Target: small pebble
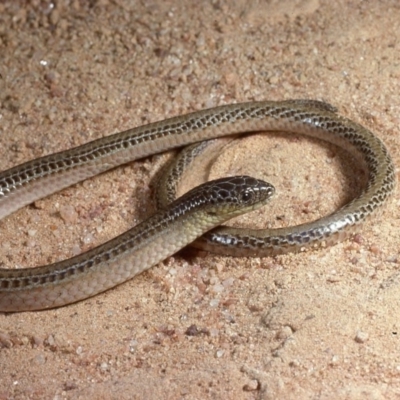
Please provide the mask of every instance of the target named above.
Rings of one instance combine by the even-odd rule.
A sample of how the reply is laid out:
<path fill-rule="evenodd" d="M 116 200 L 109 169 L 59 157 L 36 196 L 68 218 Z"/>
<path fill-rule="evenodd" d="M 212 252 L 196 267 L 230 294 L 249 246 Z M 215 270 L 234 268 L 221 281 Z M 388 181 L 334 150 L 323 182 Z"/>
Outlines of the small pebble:
<path fill-rule="evenodd" d="M 46 361 L 45 356 L 42 354 L 38 354 L 40 355 L 35 356 L 32 361 L 34 363 L 32 364 L 39 365 L 44 365 Z"/>
<path fill-rule="evenodd" d="M 225 288 L 224 287 L 223 285 L 219 284 L 215 284 L 214 286 L 213 284 L 212 291 L 215 293 L 219 293 L 223 292 Z"/>
<path fill-rule="evenodd" d="M 216 358 L 220 358 L 224 355 L 225 351 L 225 350 L 220 349 L 216 351 Z"/>
<path fill-rule="evenodd" d="M 59 211 L 60 215 L 64 222 L 69 224 L 73 224 L 77 223 L 78 219 L 78 214 L 75 209 L 72 205 L 65 205 L 61 206 Z"/>
<path fill-rule="evenodd" d="M 100 368 L 102 371 L 107 371 L 108 369 L 108 364 L 106 362 L 102 362 L 104 363 L 101 363 Z"/>
<path fill-rule="evenodd" d="M 357 343 L 364 343 L 368 340 L 369 336 L 366 332 L 360 331 L 359 331 L 356 333 L 355 340 Z"/>
<path fill-rule="evenodd" d="M 1 333 L 0 331 L 0 348 L 11 348 L 13 345 L 10 335 L 9 335 L 5 333 Z"/>
<path fill-rule="evenodd" d="M 83 243 L 86 244 L 90 244 L 94 241 L 94 237 L 91 233 L 87 233 L 82 239 Z"/>
<path fill-rule="evenodd" d="M 212 308 L 218 307 L 219 303 L 220 303 L 219 299 L 212 299 L 209 304 L 210 304 L 210 307 L 214 307 Z"/>
<path fill-rule="evenodd" d="M 256 379 L 249 381 L 248 383 L 243 386 L 243 390 L 246 391 L 254 391 L 258 389 L 259 387 L 259 383 Z"/>
<path fill-rule="evenodd" d="M 46 341 L 49 346 L 54 346 L 55 344 L 55 340 L 53 335 L 50 335 L 48 336 Z"/>

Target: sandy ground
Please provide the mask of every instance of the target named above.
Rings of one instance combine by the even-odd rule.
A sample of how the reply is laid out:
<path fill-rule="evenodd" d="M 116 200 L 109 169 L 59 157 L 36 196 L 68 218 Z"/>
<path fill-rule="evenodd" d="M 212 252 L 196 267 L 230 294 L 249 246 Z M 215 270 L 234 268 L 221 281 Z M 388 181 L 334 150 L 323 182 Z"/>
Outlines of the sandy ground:
<path fill-rule="evenodd" d="M 356 238 L 323 250 L 262 259 L 234 259 L 187 251 L 171 258 L 126 284 L 77 304 L 50 311 L 0 315 L 0 399 L 400 399 L 400 351 L 399 196 L 398 192 L 383 213 L 366 224 Z M 0 170 L 36 157 L 64 149 L 141 124 L 220 104 L 252 100 L 302 98 L 323 99 L 336 105 L 341 113 L 367 126 L 382 138 L 400 166 L 400 5 L 398 0 L 362 1 L 296 0 L 244 1 L 79 1 L 51 2 L 36 0 L 29 2 L 4 1 L 0 6 Z M 167 157 L 155 156 L 99 176 L 25 208 L 0 222 L 0 264 L 9 267 L 35 266 L 70 257 L 121 233 L 153 211 L 150 182 Z M 344 151 L 301 137 L 276 134 L 251 137 L 235 143 L 219 158 L 212 174 L 249 173 L 271 181 L 279 192 L 266 211 L 244 218 L 241 223 L 261 226 L 306 222 L 333 211 L 356 193 L 364 178 L 355 162 Z"/>

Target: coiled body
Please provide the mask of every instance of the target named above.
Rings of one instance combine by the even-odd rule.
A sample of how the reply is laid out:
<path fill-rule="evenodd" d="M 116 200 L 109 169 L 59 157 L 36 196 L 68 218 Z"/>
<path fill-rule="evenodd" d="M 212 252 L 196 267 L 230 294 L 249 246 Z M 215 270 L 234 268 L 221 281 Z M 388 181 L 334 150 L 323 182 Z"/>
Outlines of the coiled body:
<path fill-rule="evenodd" d="M 115 134 L 66 151 L 43 157 L 12 168 L 0 174 L 0 218 L 6 216 L 25 205 L 80 181 L 127 162 L 153 154 L 204 140 L 253 131 L 279 131 L 300 133 L 328 141 L 348 150 L 362 162 L 368 171 L 368 183 L 366 189 L 355 199 L 332 215 L 311 223 L 276 231 L 272 236 L 264 235 L 260 237 L 248 235 L 243 239 L 236 240 L 226 235 L 217 244 L 222 244 L 232 250 L 232 254 L 242 255 L 245 248 L 250 249 L 249 254 L 254 255 L 273 254 L 280 250 L 294 250 L 305 245 L 319 242 L 342 235 L 370 215 L 385 202 L 394 190 L 395 180 L 393 163 L 383 143 L 367 129 L 345 118 L 338 116 L 330 105 L 318 101 L 293 100 L 280 102 L 258 102 L 228 105 L 173 118 Z M 7 310 L 7 296 L 3 294 L 12 287 L 11 278 L 19 276 L 19 271 L 0 269 L 0 310 Z M 50 274 L 54 266 L 42 267 L 45 275 Z M 82 260 L 97 253 L 93 249 L 94 253 L 86 253 L 79 256 Z M 110 272 L 104 274 L 103 281 L 112 279 Z M 58 292 L 59 297 L 63 296 L 63 290 L 60 285 Z M 157 229 L 165 229 L 164 224 Z M 63 304 L 69 303 L 66 298 Z M 41 285 L 40 278 L 37 285 Z"/>

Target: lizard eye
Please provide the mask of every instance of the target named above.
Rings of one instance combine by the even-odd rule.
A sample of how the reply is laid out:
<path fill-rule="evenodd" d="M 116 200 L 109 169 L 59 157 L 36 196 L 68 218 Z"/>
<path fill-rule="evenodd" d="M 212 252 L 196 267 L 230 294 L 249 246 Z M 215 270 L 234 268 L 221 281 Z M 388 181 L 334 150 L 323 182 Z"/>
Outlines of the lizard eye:
<path fill-rule="evenodd" d="M 254 192 L 251 190 L 245 190 L 241 195 L 241 201 L 245 203 L 246 203 L 252 200 L 254 196 Z"/>

